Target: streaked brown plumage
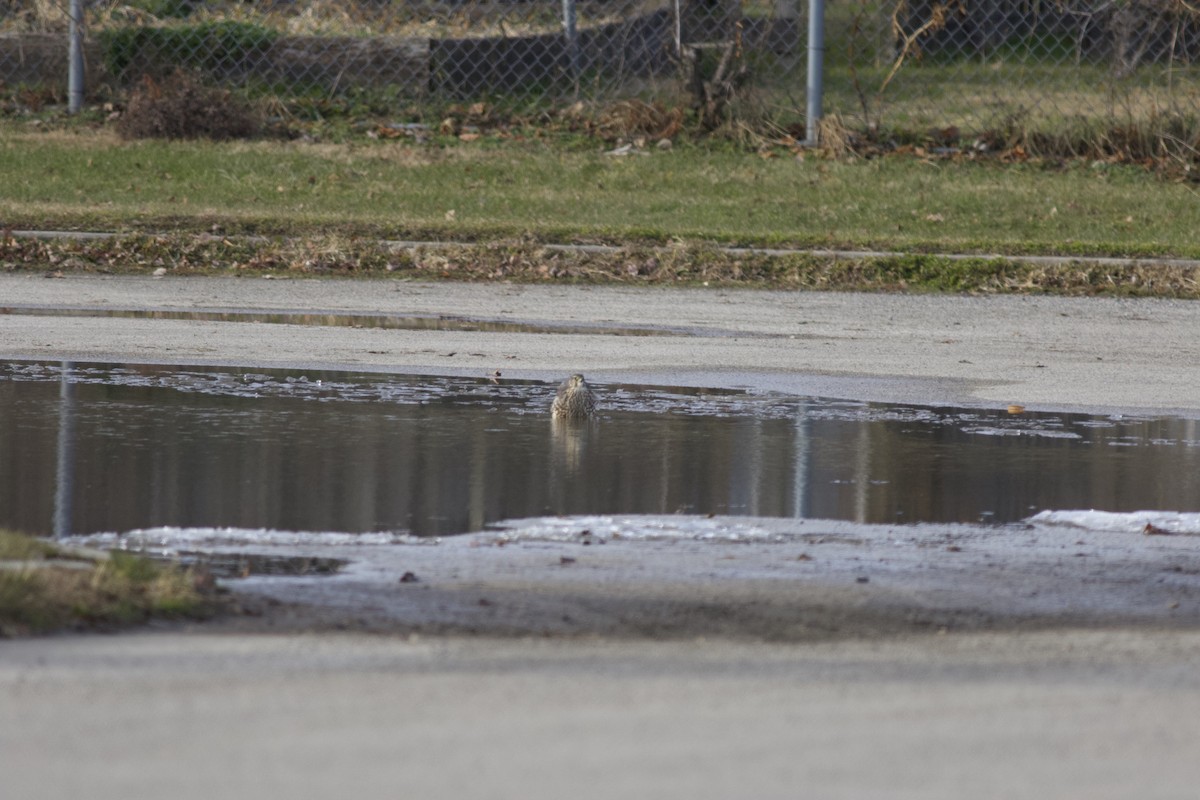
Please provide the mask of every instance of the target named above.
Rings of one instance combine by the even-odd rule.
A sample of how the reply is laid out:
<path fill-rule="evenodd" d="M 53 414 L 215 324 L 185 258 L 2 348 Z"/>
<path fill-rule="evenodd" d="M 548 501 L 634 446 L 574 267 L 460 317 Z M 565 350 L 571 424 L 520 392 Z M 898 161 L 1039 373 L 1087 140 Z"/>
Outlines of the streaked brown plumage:
<path fill-rule="evenodd" d="M 592 415 L 596 408 L 597 403 L 595 394 L 585 380 L 583 374 L 573 374 L 558 387 L 556 395 L 552 405 L 552 417 L 562 419 L 583 419 Z"/>

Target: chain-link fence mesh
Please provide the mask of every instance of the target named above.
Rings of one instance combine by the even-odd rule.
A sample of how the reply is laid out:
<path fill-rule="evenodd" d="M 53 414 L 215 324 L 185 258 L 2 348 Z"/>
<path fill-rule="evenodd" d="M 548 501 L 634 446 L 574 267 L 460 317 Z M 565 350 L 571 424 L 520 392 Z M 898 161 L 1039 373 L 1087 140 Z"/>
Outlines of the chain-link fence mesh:
<path fill-rule="evenodd" d="M 697 75 L 711 81 L 728 49 L 725 80 L 732 80 L 749 50 L 779 49 L 777 61 L 793 63 L 800 47 L 794 4 L 780 24 L 768 12 L 746 17 L 738 0 L 307 0 L 91 0 L 85 8 L 87 87 L 128 87 L 147 75 L 158 78 L 182 66 L 221 83 L 275 93 L 337 93 L 366 89 L 390 92 L 407 99 L 458 99 L 503 96 L 517 101 L 620 97 L 677 90 Z M 66 63 L 67 0 L 0 0 L 0 78 L 8 87 L 38 81 L 64 81 Z"/>
<path fill-rule="evenodd" d="M 482 99 L 553 103 L 638 97 L 693 104 L 711 113 L 739 109 L 778 120 L 800 121 L 805 108 L 806 0 L 84 0 L 84 52 L 88 96 L 118 95 L 148 76 L 161 77 L 181 67 L 223 84 L 266 95 L 334 95 L 366 91 L 406 102 Z M 1011 125 L 1046 126 L 1194 113 L 1200 94 L 1195 61 L 1200 55 L 1200 4 L 1175 0 L 827 0 L 825 21 L 825 111 L 854 128 L 991 130 Z M 66 85 L 68 0 L 0 0 L 0 81 L 10 94 Z"/>
<path fill-rule="evenodd" d="M 923 130 L 929 127 L 981 131 L 1012 129 L 1064 130 L 1076 125 L 1165 120 L 1176 115 L 1194 115 L 1200 95 L 1196 62 L 1200 55 L 1200 6 L 1177 0 L 897 0 L 881 3 L 876 0 L 835 1 L 828 4 L 827 107 L 862 126 Z"/>

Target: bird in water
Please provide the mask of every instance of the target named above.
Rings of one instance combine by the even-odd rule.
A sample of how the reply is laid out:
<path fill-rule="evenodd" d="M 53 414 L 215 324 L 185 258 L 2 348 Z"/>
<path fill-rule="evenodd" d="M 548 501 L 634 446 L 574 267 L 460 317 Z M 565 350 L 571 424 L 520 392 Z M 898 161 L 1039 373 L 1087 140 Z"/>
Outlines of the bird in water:
<path fill-rule="evenodd" d="M 559 385 L 551 410 L 553 419 L 584 419 L 590 417 L 595 411 L 597 404 L 596 396 L 581 374 L 573 374 Z"/>

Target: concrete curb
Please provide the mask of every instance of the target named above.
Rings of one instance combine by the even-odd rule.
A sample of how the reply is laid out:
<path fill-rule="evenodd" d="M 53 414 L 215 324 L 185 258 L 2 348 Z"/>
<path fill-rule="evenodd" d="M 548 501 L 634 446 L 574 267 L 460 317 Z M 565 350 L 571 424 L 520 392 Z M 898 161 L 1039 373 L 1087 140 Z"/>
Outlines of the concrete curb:
<path fill-rule="evenodd" d="M 1102 256 L 1012 255 L 993 253 L 921 253 L 913 251 L 869 250 L 846 250 L 814 248 L 715 247 L 717 251 L 733 256 L 762 256 L 772 258 L 804 256 L 852 261 L 925 255 L 956 261 L 979 260 L 1050 266 L 1085 265 L 1125 268 L 1141 267 L 1200 269 L 1200 259 L 1115 257 Z M 20 230 L 10 232 L 14 238 L 101 240 L 126 235 L 117 232 L 53 231 Z M 470 248 L 480 243 L 451 241 L 381 240 L 379 244 L 398 250 Z M 538 246 L 546 250 L 558 252 L 612 254 L 624 251 L 627 247 L 612 245 L 543 243 Z M 269 241 L 268 237 L 256 236 L 228 237 L 250 241 Z M 669 252 L 671 247 L 658 246 L 647 249 L 658 252 Z"/>

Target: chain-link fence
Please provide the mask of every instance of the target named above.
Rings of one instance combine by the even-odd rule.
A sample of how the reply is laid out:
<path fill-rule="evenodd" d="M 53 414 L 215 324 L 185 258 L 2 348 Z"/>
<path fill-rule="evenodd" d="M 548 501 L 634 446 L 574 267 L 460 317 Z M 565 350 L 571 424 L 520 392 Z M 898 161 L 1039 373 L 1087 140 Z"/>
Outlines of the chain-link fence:
<path fill-rule="evenodd" d="M 1180 0 L 988 0 L 832 0 L 828 9 L 827 108 L 853 121 L 849 127 L 883 127 L 916 130 L 943 128 L 948 139 L 956 130 L 989 131 L 1013 128 L 1064 131 L 1073 127 L 1135 123 L 1166 124 L 1168 120 L 1195 116 L 1200 98 L 1200 5 Z"/>
<path fill-rule="evenodd" d="M 736 109 L 777 120 L 803 121 L 808 0 L 82 0 L 86 91 L 91 98 L 118 95 L 146 76 L 163 76 L 181 67 L 252 93 L 282 95 L 369 93 L 403 102 L 481 99 L 552 103 L 637 97 L 698 106 L 711 115 Z M 825 9 L 824 109 L 851 127 L 985 131 L 1014 124 L 1042 126 L 1194 114 L 1199 96 L 1196 61 L 1200 56 L 1200 4 L 1179 0 L 827 0 Z M 12 95 L 38 98 L 37 87 L 66 87 L 68 0 L 0 0 L 0 83 Z"/>
<path fill-rule="evenodd" d="M 693 79 L 741 80 L 741 63 L 751 51 L 774 54 L 775 67 L 790 67 L 800 46 L 794 0 L 781 20 L 769 11 L 746 17 L 738 0 L 376 0 L 92 0 L 85 5 L 85 57 L 88 89 L 129 86 L 145 75 L 160 77 L 180 67 L 201 72 L 216 81 L 268 93 L 338 93 L 369 88 L 408 99 L 505 97 L 517 100 L 614 97 L 669 91 Z M 0 0 L 0 79 L 9 87 L 33 82 L 65 80 L 67 0 Z"/>

